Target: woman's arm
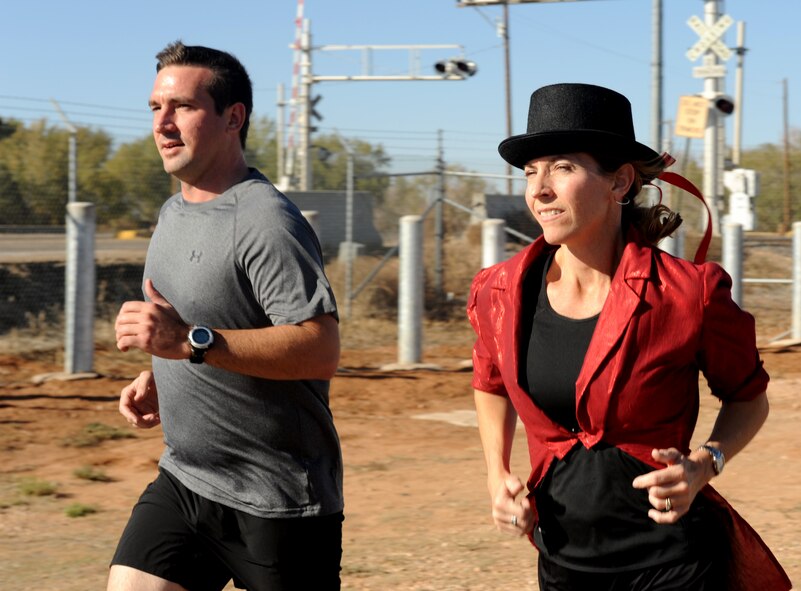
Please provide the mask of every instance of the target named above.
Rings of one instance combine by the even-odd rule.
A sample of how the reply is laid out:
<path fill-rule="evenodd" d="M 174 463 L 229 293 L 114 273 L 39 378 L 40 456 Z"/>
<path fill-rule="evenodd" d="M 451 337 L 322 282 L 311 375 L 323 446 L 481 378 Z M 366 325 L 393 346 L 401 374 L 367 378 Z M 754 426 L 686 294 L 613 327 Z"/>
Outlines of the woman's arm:
<path fill-rule="evenodd" d="M 715 475 L 711 454 L 703 449 L 695 449 L 686 457 L 674 448 L 652 451 L 652 458 L 668 466 L 636 478 L 632 483 L 635 488 L 648 490 L 649 500 L 654 508 L 649 511 L 649 516 L 658 523 L 674 523 L 687 512 L 698 493 Z M 734 457 L 753 439 L 768 417 L 769 407 L 766 391 L 751 400 L 747 401 L 724 401 L 716 419 L 712 432 L 706 444 L 717 448 L 722 451 L 727 461 Z"/>
<path fill-rule="evenodd" d="M 714 427 L 706 444 L 717 448 L 722 451 L 727 461 L 743 450 L 750 441 L 754 438 L 765 422 L 769 413 L 769 405 L 766 391 L 751 400 L 747 401 L 724 401 L 716 419 Z M 697 461 L 705 467 L 710 481 L 714 474 L 711 455 L 707 452 L 695 450 L 690 457 L 697 457 Z"/>
<path fill-rule="evenodd" d="M 499 530 L 518 535 L 524 535 L 533 528 L 535 520 L 529 499 L 524 496 L 517 502 L 516 497 L 526 489 L 520 479 L 511 473 L 510 463 L 517 418 L 517 413 L 507 397 L 474 390 L 474 394 L 480 437 L 487 467 L 488 479 L 487 484 L 492 503 L 492 513 L 494 521 Z"/>
<path fill-rule="evenodd" d="M 474 390 L 474 395 L 477 414 L 479 432 L 486 462 L 488 479 L 488 487 L 490 495 L 494 496 L 499 484 L 510 472 L 510 461 L 517 415 L 508 397 L 488 393 L 478 390 Z"/>

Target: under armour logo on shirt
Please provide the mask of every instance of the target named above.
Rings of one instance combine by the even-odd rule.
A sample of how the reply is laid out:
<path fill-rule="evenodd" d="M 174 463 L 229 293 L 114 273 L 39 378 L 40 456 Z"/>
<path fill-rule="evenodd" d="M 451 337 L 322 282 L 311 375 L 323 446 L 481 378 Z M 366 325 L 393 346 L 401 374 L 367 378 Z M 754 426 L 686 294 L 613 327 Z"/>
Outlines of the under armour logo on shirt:
<path fill-rule="evenodd" d="M 194 250 L 192 250 L 189 260 L 190 262 L 199 263 L 200 263 L 202 254 L 202 251 Z"/>

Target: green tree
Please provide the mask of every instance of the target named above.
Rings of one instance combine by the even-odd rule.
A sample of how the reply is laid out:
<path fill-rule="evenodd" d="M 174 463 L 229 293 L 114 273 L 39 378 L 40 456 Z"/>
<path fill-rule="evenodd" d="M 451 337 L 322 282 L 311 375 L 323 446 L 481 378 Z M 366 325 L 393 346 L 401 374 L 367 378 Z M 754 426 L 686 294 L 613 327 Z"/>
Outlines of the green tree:
<path fill-rule="evenodd" d="M 394 178 L 384 194 L 382 205 L 376 212 L 377 217 L 376 224 L 384 236 L 394 236 L 397 231 L 398 219 L 403 215 L 422 214 L 431 203 L 439 197 L 440 187 L 439 174 Z M 488 192 L 487 182 L 480 177 L 461 176 L 457 173 L 467 172 L 465 168 L 459 165 L 447 165 L 445 179 L 445 198 L 449 203 L 444 204 L 443 215 L 444 232 L 449 237 L 461 235 L 470 223 L 470 215 L 454 203 L 471 209 L 474 194 Z M 427 220 L 428 226 L 433 223 L 434 215 L 429 213 Z"/>
<path fill-rule="evenodd" d="M 77 180 L 76 197 L 78 201 L 89 202 L 95 204 L 98 224 L 107 224 L 113 212 L 111 205 L 118 190 L 113 178 L 109 177 L 104 168 L 112 152 L 112 137 L 106 132 L 80 127 L 76 136 Z M 68 135 L 63 136 L 64 161 L 68 168 Z"/>
<path fill-rule="evenodd" d="M 30 217 L 30 212 L 24 199 L 12 175 L 4 164 L 0 163 L 0 211 L 3 211 L 4 224 L 18 224 L 27 223 Z"/>
<path fill-rule="evenodd" d="M 164 170 L 161 158 L 152 137 L 148 135 L 140 139 L 120 146 L 106 164 L 104 168 L 105 173 L 114 181 L 116 189 L 113 200 L 109 202 L 114 214 L 109 217 L 115 220 L 115 225 L 149 226 L 155 222 L 158 216 L 158 212 L 164 202 L 177 188 L 172 179 Z"/>
<path fill-rule="evenodd" d="M 257 168 L 270 179 L 276 183 L 280 180 L 277 168 L 277 158 L 276 127 L 275 122 L 266 117 L 251 119 L 245 155 L 249 166 Z"/>
<path fill-rule="evenodd" d="M 19 126 L 0 142 L 0 164 L 4 165 L 17 187 L 30 215 L 29 224 L 56 224 L 63 223 L 65 206 L 67 199 L 66 135 L 46 126 L 45 120 L 33 123 L 30 127 Z"/>
<path fill-rule="evenodd" d="M 12 135 L 21 124 L 19 122 L 12 119 L 4 119 L 0 116 L 0 140 Z"/>
<path fill-rule="evenodd" d="M 757 170 L 760 174 L 760 182 L 759 193 L 755 200 L 757 227 L 760 231 L 776 232 L 783 220 L 785 195 L 784 145 L 765 144 L 754 149 L 743 152 L 742 167 Z M 801 220 L 801 130 L 795 129 L 790 135 L 790 176 L 791 222 Z"/>
<path fill-rule="evenodd" d="M 329 190 L 344 191 L 347 186 L 347 152 L 338 134 L 315 136 L 311 150 L 313 184 L 314 190 Z M 347 141 L 354 155 L 354 190 L 371 192 L 379 205 L 382 201 L 384 192 L 389 185 L 389 177 L 375 176 L 385 173 L 390 161 L 382 146 L 376 146 L 358 139 L 348 139 Z"/>
<path fill-rule="evenodd" d="M 69 132 L 62 129 L 48 126 L 43 119 L 27 127 L 17 124 L 12 132 L 0 139 L 0 162 L 8 177 L 6 183 L 13 182 L 19 193 L 20 205 L 28 216 L 27 223 L 53 225 L 63 224 L 69 189 Z M 98 173 L 110 152 L 111 138 L 106 132 L 80 128 L 76 134 L 77 158 L 77 200 L 101 203 L 107 192 L 104 175 Z"/>

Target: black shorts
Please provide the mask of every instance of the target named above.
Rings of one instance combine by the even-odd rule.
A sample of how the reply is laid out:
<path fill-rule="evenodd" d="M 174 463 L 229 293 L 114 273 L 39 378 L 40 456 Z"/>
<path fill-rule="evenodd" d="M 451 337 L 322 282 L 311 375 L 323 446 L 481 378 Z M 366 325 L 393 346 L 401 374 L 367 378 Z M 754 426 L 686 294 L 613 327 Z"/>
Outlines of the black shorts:
<path fill-rule="evenodd" d="M 724 591 L 716 564 L 710 559 L 691 560 L 666 564 L 632 571 L 604 573 L 574 570 L 560 565 L 539 554 L 538 572 L 539 588 L 543 591 L 569 591 L 590 589 L 599 591 Z"/>
<path fill-rule="evenodd" d="M 253 591 L 340 590 L 340 566 L 342 551 L 342 513 L 316 517 L 286 518 L 260 518 L 202 498 L 186 488 L 166 471 L 162 470 L 156 480 L 148 486 L 135 506 L 112 560 L 112 564 L 128 566 L 179 584 L 191 591 L 220 591 L 232 578 L 237 588 Z"/>

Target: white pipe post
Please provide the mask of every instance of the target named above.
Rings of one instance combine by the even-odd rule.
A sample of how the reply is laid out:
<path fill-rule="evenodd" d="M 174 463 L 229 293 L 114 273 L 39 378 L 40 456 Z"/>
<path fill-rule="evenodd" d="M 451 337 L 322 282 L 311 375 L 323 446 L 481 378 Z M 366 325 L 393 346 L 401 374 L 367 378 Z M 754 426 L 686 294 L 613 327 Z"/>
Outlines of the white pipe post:
<path fill-rule="evenodd" d="M 681 226 L 675 230 L 673 234 L 662 239 L 658 246 L 667 253 L 679 258 L 684 258 L 684 231 L 682 226 Z"/>
<path fill-rule="evenodd" d="M 743 283 L 743 262 L 742 258 L 743 248 L 743 229 L 741 224 L 733 223 L 728 223 L 724 225 L 722 236 L 722 262 L 724 269 L 728 272 L 732 279 L 732 299 L 738 306 L 743 307 L 742 287 Z"/>
<path fill-rule="evenodd" d="M 791 338 L 795 340 L 801 340 L 801 221 L 795 221 L 792 226 L 793 237 L 792 242 L 792 307 Z"/>
<path fill-rule="evenodd" d="M 94 308 L 96 288 L 95 273 L 95 208 L 92 203 L 76 202 L 67 204 L 66 226 L 67 256 L 65 275 L 65 372 L 71 374 L 92 371 L 93 365 L 94 335 Z"/>
<path fill-rule="evenodd" d="M 343 142 L 347 150 L 346 204 L 345 229 L 345 239 L 347 246 L 347 255 L 345 273 L 345 318 L 350 318 L 352 313 L 353 287 L 353 277 L 355 250 L 353 236 L 354 196 L 354 155 L 352 150 L 348 145 Z"/>
<path fill-rule="evenodd" d="M 482 268 L 486 268 L 496 264 L 505 260 L 505 221 L 502 219 L 487 219 L 482 222 Z"/>
<path fill-rule="evenodd" d="M 424 282 L 422 248 L 422 217 L 418 215 L 407 215 L 400 219 L 399 257 L 400 261 L 399 275 L 398 346 L 399 364 L 412 364 L 421 362 L 423 298 Z"/>
<path fill-rule="evenodd" d="M 302 210 L 301 214 L 306 220 L 312 228 L 316 236 L 322 247 L 322 243 L 320 231 L 319 220 L 319 211 L 315 210 Z"/>

